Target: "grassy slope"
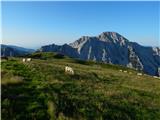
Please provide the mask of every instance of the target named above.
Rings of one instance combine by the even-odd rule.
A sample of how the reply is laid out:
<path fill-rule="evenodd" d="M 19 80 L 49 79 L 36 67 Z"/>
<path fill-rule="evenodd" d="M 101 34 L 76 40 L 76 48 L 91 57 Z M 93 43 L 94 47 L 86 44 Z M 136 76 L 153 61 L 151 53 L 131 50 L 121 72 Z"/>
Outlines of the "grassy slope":
<path fill-rule="evenodd" d="M 104 120 L 102 119 L 109 120 L 160 120 L 160 80 L 151 77 L 146 75 L 140 76 L 136 76 L 136 71 L 121 67 L 117 66 L 100 64 L 100 63 L 89 62 L 85 62 L 68 58 L 59 59 L 52 57 L 47 58 L 48 52 L 42 56 L 38 56 L 42 58 L 46 58 L 46 60 L 35 59 L 31 62 L 27 63 L 22 63 L 20 58 L 14 58 L 16 60 L 2 61 L 1 65 L 2 69 L 1 73 L 2 75 L 2 120 L 9 120 L 11 119 L 20 120 L 24 119 L 29 120 L 73 120 Z M 64 72 L 64 68 L 67 64 L 73 68 L 75 72 L 75 76 L 66 75 Z M 119 69 L 126 69 L 132 72 L 132 74 L 125 73 L 119 72 Z"/>

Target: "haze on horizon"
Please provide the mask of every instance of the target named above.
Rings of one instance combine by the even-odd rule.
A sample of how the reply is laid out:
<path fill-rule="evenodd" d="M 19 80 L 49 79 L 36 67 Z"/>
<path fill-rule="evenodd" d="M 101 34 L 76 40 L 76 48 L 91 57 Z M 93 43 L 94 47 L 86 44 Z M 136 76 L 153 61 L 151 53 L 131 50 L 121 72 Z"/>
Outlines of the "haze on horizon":
<path fill-rule="evenodd" d="M 125 37 L 129 40 L 147 46 L 159 46 L 160 41 L 159 34 L 160 34 L 159 27 L 159 17 L 160 13 L 159 12 L 160 2 L 142 1 L 131 1 L 133 2 L 126 1 L 120 2 L 116 1 L 112 2 L 111 1 L 91 2 L 84 1 L 78 2 L 79 1 L 72 2 L 74 1 L 67 2 L 63 1 L 59 2 L 53 1 L 43 2 L 45 1 L 37 2 L 32 1 L 28 2 L 8 2 L 3 1 L 1 5 L 2 9 L 2 43 L 5 44 L 15 45 L 23 47 L 33 48 L 37 48 L 44 45 L 55 43 L 60 45 L 73 42 L 82 36 L 96 36 L 106 31 L 113 31 L 118 33 Z"/>

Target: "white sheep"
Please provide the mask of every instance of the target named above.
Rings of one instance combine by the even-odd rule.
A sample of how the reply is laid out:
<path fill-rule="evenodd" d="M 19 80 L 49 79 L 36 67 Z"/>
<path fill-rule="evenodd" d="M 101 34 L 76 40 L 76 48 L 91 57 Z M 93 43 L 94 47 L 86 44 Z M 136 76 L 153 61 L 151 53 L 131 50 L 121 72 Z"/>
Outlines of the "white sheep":
<path fill-rule="evenodd" d="M 27 58 L 26 61 L 29 62 L 33 59 L 30 58 Z"/>
<path fill-rule="evenodd" d="M 127 71 L 122 71 L 125 73 L 127 73 Z"/>
<path fill-rule="evenodd" d="M 122 72 L 121 68 L 119 71 Z"/>
<path fill-rule="evenodd" d="M 23 58 L 22 61 L 25 62 L 29 62 L 33 59 L 29 58 Z"/>
<path fill-rule="evenodd" d="M 65 68 L 65 73 L 72 75 L 74 75 L 74 72 L 72 68 L 67 66 Z"/>
<path fill-rule="evenodd" d="M 142 73 L 137 73 L 138 76 L 142 76 Z"/>
<path fill-rule="evenodd" d="M 21 60 L 24 62 L 26 62 L 26 59 L 24 58 Z"/>
<path fill-rule="evenodd" d="M 160 79 L 160 77 L 157 76 L 153 76 L 153 78 Z"/>

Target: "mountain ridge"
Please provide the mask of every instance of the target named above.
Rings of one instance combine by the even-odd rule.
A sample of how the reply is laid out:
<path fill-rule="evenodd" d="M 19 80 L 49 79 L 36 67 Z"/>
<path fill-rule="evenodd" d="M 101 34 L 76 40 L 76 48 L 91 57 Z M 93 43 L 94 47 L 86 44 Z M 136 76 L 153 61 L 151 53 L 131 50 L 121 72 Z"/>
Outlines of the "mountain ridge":
<path fill-rule="evenodd" d="M 83 36 L 74 42 L 69 44 L 59 45 L 51 44 L 53 45 L 42 46 L 39 50 L 39 51 L 44 52 L 56 52 L 67 55 L 71 57 L 78 58 L 84 60 L 91 60 L 101 62 L 121 65 L 136 69 L 137 70 L 142 70 L 146 73 L 152 75 L 158 75 L 159 77 L 158 70 L 160 66 L 160 48 L 158 47 L 148 47 L 140 45 L 139 44 L 135 42 L 131 42 L 127 39 L 118 33 L 114 32 L 104 32 L 99 35 L 90 37 L 91 36 Z"/>
<path fill-rule="evenodd" d="M 1 44 L 1 56 L 8 56 L 6 57 L 11 56 L 9 57 L 15 56 L 19 56 L 27 54 L 32 53 L 36 50 L 32 49 L 30 49 L 26 48 L 13 45 L 9 45 Z"/>

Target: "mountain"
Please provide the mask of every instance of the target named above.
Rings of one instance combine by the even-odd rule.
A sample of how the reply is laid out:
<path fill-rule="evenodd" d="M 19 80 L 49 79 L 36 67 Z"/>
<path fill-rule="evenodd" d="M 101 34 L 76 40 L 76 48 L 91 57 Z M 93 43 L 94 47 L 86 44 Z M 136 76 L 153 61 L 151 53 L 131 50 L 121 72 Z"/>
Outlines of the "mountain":
<path fill-rule="evenodd" d="M 61 53 L 68 56 L 75 58 L 79 58 L 79 54 L 77 53 L 77 49 L 72 47 L 72 46 L 65 44 L 61 46 L 53 44 L 51 45 L 42 46 L 38 51 L 41 51 L 46 52 L 44 51 L 49 52 L 55 52 L 53 51 Z"/>
<path fill-rule="evenodd" d="M 29 49 L 21 47 L 11 45 L 7 45 L 1 44 L 1 56 L 19 56 L 31 53 L 35 51 L 36 50 L 30 49 Z"/>
<path fill-rule="evenodd" d="M 10 47 L 20 51 L 31 52 L 31 53 L 35 51 L 34 49 L 25 48 L 17 46 L 11 45 L 7 45 Z"/>
<path fill-rule="evenodd" d="M 141 70 L 145 72 L 146 74 L 155 75 L 159 75 L 158 70 L 160 66 L 160 48 L 158 47 L 148 47 L 142 46 L 137 43 L 133 42 L 131 42 L 121 35 L 115 32 L 103 32 L 103 33 L 99 35 L 94 37 L 84 36 L 80 38 L 74 42 L 69 44 L 65 44 L 61 46 L 53 44 L 52 45 L 42 46 L 39 50 L 39 51 L 44 52 L 57 52 L 71 57 L 78 58 L 84 60 L 90 60 L 107 63 L 116 64 L 125 66 L 136 69 L 137 70 Z"/>

